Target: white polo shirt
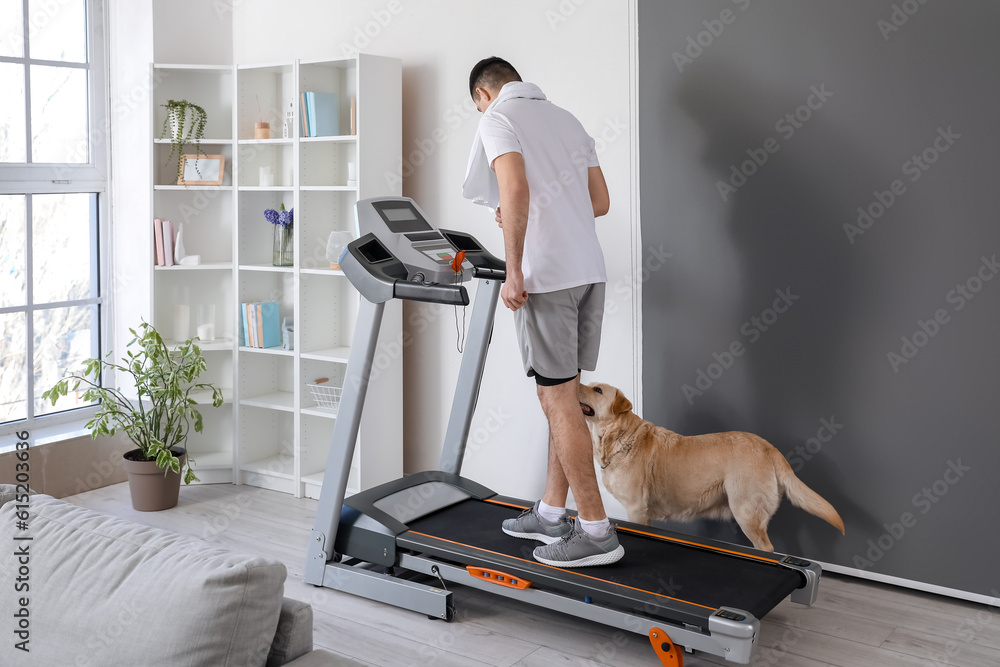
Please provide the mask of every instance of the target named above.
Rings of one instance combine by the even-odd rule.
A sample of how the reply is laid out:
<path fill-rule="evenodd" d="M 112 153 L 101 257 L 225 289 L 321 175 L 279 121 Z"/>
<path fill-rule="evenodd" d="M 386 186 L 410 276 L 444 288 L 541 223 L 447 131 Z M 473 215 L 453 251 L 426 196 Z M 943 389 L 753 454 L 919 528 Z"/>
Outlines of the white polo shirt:
<path fill-rule="evenodd" d="M 523 156 L 530 197 L 529 212 L 522 261 L 525 292 L 542 293 L 607 281 L 604 258 L 596 233 L 592 202 L 589 191 L 588 167 L 599 166 L 594 140 L 572 114 L 546 100 L 536 85 L 511 81 L 502 88 L 498 97 L 480 119 L 479 131 L 490 168 L 495 171 L 494 160 L 502 154 L 517 152 Z M 516 96 L 521 91 L 543 99 Z"/>

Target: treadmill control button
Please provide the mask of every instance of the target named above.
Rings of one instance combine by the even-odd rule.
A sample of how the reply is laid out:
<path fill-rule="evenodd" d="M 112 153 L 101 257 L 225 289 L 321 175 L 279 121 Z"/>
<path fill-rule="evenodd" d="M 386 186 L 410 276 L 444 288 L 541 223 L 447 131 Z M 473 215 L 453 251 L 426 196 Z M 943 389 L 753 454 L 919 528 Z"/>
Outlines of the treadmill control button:
<path fill-rule="evenodd" d="M 746 616 L 725 610 L 721 610 L 716 613 L 718 617 L 733 621 L 740 622 L 746 620 Z"/>

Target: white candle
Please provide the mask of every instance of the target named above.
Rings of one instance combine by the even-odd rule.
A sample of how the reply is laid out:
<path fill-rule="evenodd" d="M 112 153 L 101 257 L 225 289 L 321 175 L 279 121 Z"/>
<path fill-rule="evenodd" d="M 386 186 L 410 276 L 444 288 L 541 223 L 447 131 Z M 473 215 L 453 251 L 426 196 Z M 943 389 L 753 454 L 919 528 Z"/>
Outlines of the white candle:
<path fill-rule="evenodd" d="M 173 337 L 175 341 L 180 342 L 186 341 L 188 337 L 190 329 L 190 311 L 188 305 L 182 305 L 178 304 L 173 306 Z"/>
<path fill-rule="evenodd" d="M 215 336 L 215 325 L 210 323 L 208 324 L 202 324 L 197 327 L 198 337 L 202 342 L 209 342 L 214 340 Z"/>

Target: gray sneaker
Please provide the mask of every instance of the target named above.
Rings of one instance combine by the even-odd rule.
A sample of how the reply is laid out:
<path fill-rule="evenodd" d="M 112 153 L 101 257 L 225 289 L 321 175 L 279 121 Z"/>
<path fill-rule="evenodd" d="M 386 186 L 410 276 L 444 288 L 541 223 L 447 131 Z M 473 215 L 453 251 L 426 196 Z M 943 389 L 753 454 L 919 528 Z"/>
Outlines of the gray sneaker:
<path fill-rule="evenodd" d="M 557 567 L 581 567 L 614 564 L 624 556 L 624 548 L 620 545 L 614 524 L 610 526 L 607 535 L 602 538 L 596 538 L 587 533 L 577 519 L 571 532 L 557 542 L 535 548 L 533 554 L 535 559 L 544 564 Z"/>
<path fill-rule="evenodd" d="M 564 516 L 554 523 L 547 520 L 537 512 L 538 501 L 534 506 L 523 511 L 517 518 L 507 519 L 502 522 L 502 529 L 504 533 L 516 538 L 537 540 L 549 544 L 559 541 L 564 536 L 570 533 L 572 529 L 572 524 L 569 518 Z"/>

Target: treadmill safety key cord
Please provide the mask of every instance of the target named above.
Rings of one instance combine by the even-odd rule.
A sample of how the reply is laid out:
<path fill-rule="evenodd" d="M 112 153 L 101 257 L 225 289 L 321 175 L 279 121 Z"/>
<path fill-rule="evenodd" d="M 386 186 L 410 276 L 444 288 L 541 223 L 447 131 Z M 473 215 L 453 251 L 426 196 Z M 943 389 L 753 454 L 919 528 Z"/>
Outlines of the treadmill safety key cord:
<path fill-rule="evenodd" d="M 461 329 L 459 326 L 458 309 L 458 305 L 454 305 L 456 329 L 456 346 L 459 353 L 463 353 L 465 340 L 465 306 L 462 307 L 462 314 Z M 460 250 L 455 255 L 450 265 L 455 274 L 455 284 L 462 284 L 462 265 L 466 256 L 466 252 Z"/>

